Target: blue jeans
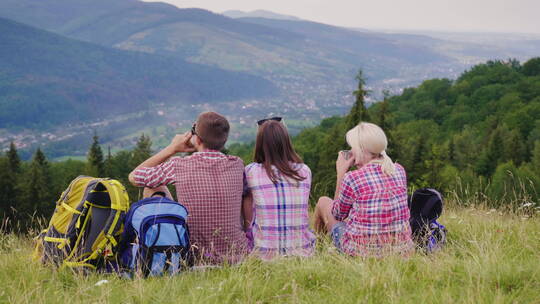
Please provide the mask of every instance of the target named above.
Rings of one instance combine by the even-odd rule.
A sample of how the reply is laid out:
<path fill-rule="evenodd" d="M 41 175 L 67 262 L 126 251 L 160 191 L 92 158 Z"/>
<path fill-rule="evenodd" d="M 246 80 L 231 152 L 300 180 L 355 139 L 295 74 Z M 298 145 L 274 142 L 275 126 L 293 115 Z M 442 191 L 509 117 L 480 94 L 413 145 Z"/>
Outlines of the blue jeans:
<path fill-rule="evenodd" d="M 343 222 L 337 222 L 331 229 L 330 233 L 334 246 L 340 251 L 342 251 L 341 245 L 341 241 L 342 237 L 345 232 L 346 228 L 346 224 Z"/>

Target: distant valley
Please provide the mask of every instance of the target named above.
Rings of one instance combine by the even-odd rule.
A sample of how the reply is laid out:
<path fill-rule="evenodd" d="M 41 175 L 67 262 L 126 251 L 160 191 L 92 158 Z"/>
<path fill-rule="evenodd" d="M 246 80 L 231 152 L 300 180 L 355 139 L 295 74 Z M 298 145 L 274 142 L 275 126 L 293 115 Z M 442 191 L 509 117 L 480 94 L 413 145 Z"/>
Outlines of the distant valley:
<path fill-rule="evenodd" d="M 379 100 L 383 88 L 397 93 L 426 79 L 439 77 L 454 78 L 473 64 L 491 59 L 504 59 L 514 57 L 523 61 L 540 53 L 540 38 L 516 36 L 513 43 L 505 44 L 503 38 L 494 36 L 489 42 L 481 42 L 449 34 L 379 32 L 341 28 L 262 11 L 250 12 L 227 12 L 222 15 L 199 9 L 180 9 L 164 3 L 147 3 L 134 0 L 3 0 L 0 4 L 0 17 L 17 21 L 2 20 L 2 40 L 0 76 L 0 145 L 5 148 L 12 138 L 29 151 L 37 145 L 45 144 L 45 151 L 51 156 L 84 155 L 94 130 L 101 136 L 102 142 L 114 150 L 130 147 L 141 131 L 154 135 L 156 146 L 164 145 L 169 136 L 188 127 L 198 111 L 213 109 L 223 112 L 230 117 L 233 125 L 232 141 L 250 141 L 254 135 L 253 122 L 258 118 L 273 114 L 286 116 L 293 131 L 312 125 L 325 117 L 345 113 L 352 103 L 351 92 L 355 89 L 354 76 L 359 68 L 363 68 L 371 94 L 371 101 Z M 16 112 L 24 103 L 33 105 Z M 18 48 L 24 50 L 15 56 L 13 50 Z"/>

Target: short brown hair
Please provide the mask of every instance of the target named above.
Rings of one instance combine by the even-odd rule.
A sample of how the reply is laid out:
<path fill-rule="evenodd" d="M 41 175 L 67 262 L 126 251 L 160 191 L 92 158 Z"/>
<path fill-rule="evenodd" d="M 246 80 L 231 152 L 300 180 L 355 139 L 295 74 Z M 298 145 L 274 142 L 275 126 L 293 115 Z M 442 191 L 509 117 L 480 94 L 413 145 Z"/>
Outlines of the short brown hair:
<path fill-rule="evenodd" d="M 294 150 L 286 128 L 282 123 L 271 120 L 265 122 L 259 127 L 256 140 L 254 156 L 254 161 L 263 165 L 269 178 L 271 179 L 273 183 L 277 183 L 280 178 L 271 167 L 274 166 L 283 175 L 291 178 L 297 181 L 301 181 L 307 178 L 300 175 L 297 170 L 290 163 L 304 163 Z"/>
<path fill-rule="evenodd" d="M 228 138 L 228 134 L 230 129 L 230 125 L 225 117 L 215 112 L 203 112 L 198 116 L 196 124 L 196 133 L 206 148 L 214 150 L 221 150 L 224 146 Z"/>

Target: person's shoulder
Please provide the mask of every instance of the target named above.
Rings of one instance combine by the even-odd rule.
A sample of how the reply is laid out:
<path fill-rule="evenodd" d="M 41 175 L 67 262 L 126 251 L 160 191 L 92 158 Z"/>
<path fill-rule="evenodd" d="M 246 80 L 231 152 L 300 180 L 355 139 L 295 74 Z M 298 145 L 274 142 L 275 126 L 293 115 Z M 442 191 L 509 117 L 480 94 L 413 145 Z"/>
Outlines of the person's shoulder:
<path fill-rule="evenodd" d="M 185 158 L 178 156 L 174 156 L 170 158 L 169 161 L 172 162 L 176 162 L 181 161 Z"/>
<path fill-rule="evenodd" d="M 297 163 L 296 166 L 298 167 L 296 167 L 298 171 L 307 173 L 307 174 L 311 175 L 311 170 L 309 166 L 307 164 L 303 163 Z"/>
<path fill-rule="evenodd" d="M 400 164 L 396 162 L 394 165 L 395 165 L 395 169 L 398 176 L 405 178 L 406 178 L 406 171 L 404 167 Z"/>
<path fill-rule="evenodd" d="M 248 175 L 252 174 L 261 170 L 262 166 L 262 164 L 254 162 L 252 162 L 246 166 L 244 170 L 246 175 Z"/>
<path fill-rule="evenodd" d="M 261 166 L 261 164 L 255 162 L 251 162 L 253 163 L 250 163 L 245 167 L 246 171 L 257 168 L 260 168 Z"/>
<path fill-rule="evenodd" d="M 362 170 L 363 168 L 364 167 L 349 171 L 344 174 L 343 181 L 345 181 L 347 183 L 352 183 L 360 179 L 366 173 Z"/>
<path fill-rule="evenodd" d="M 232 155 L 225 155 L 225 158 L 228 164 L 228 166 L 231 166 L 238 169 L 242 171 L 244 171 L 244 163 L 242 159 L 240 157 Z"/>
<path fill-rule="evenodd" d="M 406 172 L 404 167 L 400 164 L 396 162 L 397 163 L 394 163 L 396 170 L 399 174 L 401 174 L 405 175 Z"/>
<path fill-rule="evenodd" d="M 174 156 L 172 157 L 171 157 L 167 160 L 161 164 L 161 166 L 165 165 L 166 166 L 174 165 L 178 163 L 183 161 L 185 159 L 183 158 L 178 156 Z"/>

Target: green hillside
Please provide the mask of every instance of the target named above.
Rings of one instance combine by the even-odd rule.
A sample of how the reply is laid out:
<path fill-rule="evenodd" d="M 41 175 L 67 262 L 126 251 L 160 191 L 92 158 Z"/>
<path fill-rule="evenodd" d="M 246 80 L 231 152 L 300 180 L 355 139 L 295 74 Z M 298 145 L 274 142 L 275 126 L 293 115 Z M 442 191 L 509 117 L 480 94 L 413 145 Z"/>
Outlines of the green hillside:
<path fill-rule="evenodd" d="M 347 148 L 344 137 L 347 130 L 358 123 L 363 111 L 367 112 L 368 120 L 382 126 L 389 138 L 389 155 L 405 167 L 412 187 L 432 186 L 465 200 L 476 196 L 487 197 L 493 206 L 508 204 L 518 207 L 527 203 L 537 204 L 540 197 L 540 58 L 533 58 L 522 65 L 516 61 L 492 61 L 475 66 L 461 75 L 457 80 L 435 79 L 425 81 L 418 87 L 405 89 L 403 94 L 391 97 L 366 109 L 358 102 L 347 116 L 330 118 L 322 121 L 319 126 L 303 130 L 294 140 L 295 146 L 314 173 L 315 196 L 324 194 L 333 195 L 336 157 L 338 150 Z M 230 148 L 231 153 L 241 155 L 247 163 L 251 161 L 252 145 L 236 145 Z"/>
<path fill-rule="evenodd" d="M 244 73 L 227 71 L 214 67 L 186 62 L 180 59 L 135 52 L 112 49 L 70 39 L 9 20 L 0 18 L 0 28 L 2 43 L 0 50 L 0 128 L 41 128 L 61 125 L 68 122 L 86 122 L 149 109 L 153 104 L 160 103 L 176 105 L 265 97 L 274 95 L 277 90 L 269 81 Z"/>

